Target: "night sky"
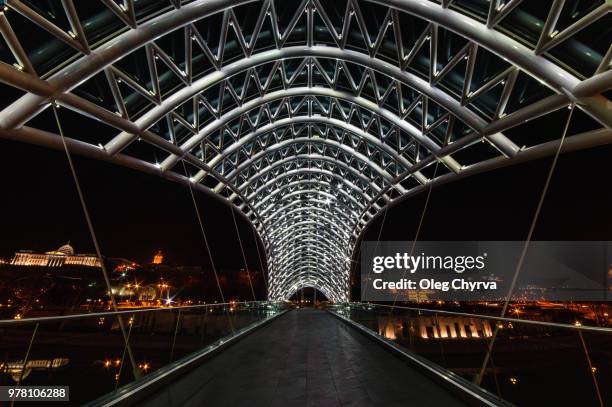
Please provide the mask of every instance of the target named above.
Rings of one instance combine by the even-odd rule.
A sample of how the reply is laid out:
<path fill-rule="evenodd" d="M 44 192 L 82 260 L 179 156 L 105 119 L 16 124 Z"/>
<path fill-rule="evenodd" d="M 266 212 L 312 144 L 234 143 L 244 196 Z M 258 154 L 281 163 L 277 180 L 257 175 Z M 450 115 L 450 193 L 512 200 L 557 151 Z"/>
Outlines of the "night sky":
<path fill-rule="evenodd" d="M 107 256 L 128 258 L 140 262 L 149 262 L 155 250 L 163 250 L 169 263 L 209 265 L 189 192 L 186 186 L 110 164 L 75 156 L 75 163 L 103 252 Z M 1 140 L 0 145 L 0 170 L 3 195 L 0 215 L 1 235 L 0 256 L 7 258 L 17 249 L 44 251 L 56 248 L 69 240 L 78 252 L 94 252 L 65 156 L 62 152 Z M 525 238 L 551 159 L 549 158 L 470 177 L 432 190 L 420 240 L 521 240 Z M 612 189 L 603 181 L 609 173 L 612 147 L 602 147 L 561 155 L 534 237 L 541 240 L 612 240 Z M 203 194 L 197 194 L 206 232 L 210 238 L 215 263 L 219 268 L 236 269 L 244 266 L 229 208 Z M 425 192 L 389 210 L 381 236 L 381 240 L 408 240 L 413 239 L 426 196 Z M 250 267 L 260 269 L 251 228 L 237 215 L 240 232 L 244 242 Z M 380 230 L 380 218 L 366 230 L 365 239 L 376 239 Z"/>
<path fill-rule="evenodd" d="M 74 156 L 75 165 L 100 243 L 103 254 L 110 257 L 121 257 L 144 263 L 150 262 L 156 250 L 163 250 L 169 264 L 210 266 L 197 220 L 192 198 L 186 185 L 182 185 L 111 164 Z M 65 153 L 3 140 L 0 143 L 0 164 L 2 179 L 1 243 L 0 256 L 8 258 L 18 249 L 45 251 L 56 248 L 70 240 L 77 252 L 95 252 L 93 247 L 66 158 Z M 217 268 L 237 269 L 245 267 L 230 209 L 216 200 L 195 192 Z M 253 231 L 237 213 L 236 218 L 245 249 L 250 268 L 260 269 Z"/>

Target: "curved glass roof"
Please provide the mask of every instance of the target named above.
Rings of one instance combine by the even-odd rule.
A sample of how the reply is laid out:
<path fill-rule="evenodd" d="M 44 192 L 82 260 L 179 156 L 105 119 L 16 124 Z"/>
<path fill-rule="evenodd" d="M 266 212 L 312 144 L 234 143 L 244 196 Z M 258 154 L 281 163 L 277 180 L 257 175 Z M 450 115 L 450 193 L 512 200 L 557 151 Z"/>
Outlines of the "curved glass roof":
<path fill-rule="evenodd" d="M 283 300 L 305 285 L 318 288 L 332 301 L 348 299 L 350 260 L 362 230 L 383 209 L 431 186 L 479 172 L 555 153 L 562 134 L 525 134 L 525 125 L 574 103 L 583 114 L 585 124 L 568 134 L 565 149 L 585 148 L 611 141 L 612 114 L 609 103 L 612 17 L 609 2 L 594 0 L 563 1 L 479 0 L 245 0 L 241 1 L 119 0 L 84 1 L 64 0 L 8 0 L 0 17 L 0 90 L 14 99 L 12 104 L 0 108 L 0 136 L 55 148 L 62 146 L 56 130 L 42 120 L 52 101 L 91 123 L 91 132 L 67 127 L 71 151 L 191 184 L 236 206 L 255 227 L 265 245 L 269 269 L 269 298 Z"/>

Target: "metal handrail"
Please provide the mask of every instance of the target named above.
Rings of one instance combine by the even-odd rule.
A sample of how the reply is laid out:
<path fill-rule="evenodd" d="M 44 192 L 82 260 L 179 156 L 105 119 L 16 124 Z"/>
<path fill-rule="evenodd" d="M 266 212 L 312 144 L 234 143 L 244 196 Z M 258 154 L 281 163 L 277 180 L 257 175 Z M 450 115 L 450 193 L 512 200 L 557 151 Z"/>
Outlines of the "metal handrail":
<path fill-rule="evenodd" d="M 348 303 L 349 306 L 368 306 L 393 309 L 400 309 L 423 312 L 467 317 L 514 323 L 541 326 L 563 329 L 569 329 L 579 331 L 594 332 L 601 333 L 612 334 L 612 328 L 588 326 L 559 323 L 533 320 L 526 320 L 482 314 L 477 314 L 461 312 L 440 310 L 414 307 L 391 305 L 364 303 L 356 303 Z"/>
<path fill-rule="evenodd" d="M 253 304 L 272 304 L 275 302 L 263 301 L 245 301 L 241 302 L 233 302 L 206 304 L 202 304 L 186 306 L 171 306 L 160 308 L 148 308 L 129 310 L 103 312 L 83 313 L 68 315 L 19 319 L 6 319 L 0 320 L 0 325 L 20 324 L 25 323 L 36 323 L 81 319 L 92 317 L 103 317 L 116 315 L 142 313 L 147 312 L 158 312 L 178 310 L 204 308 Z"/>

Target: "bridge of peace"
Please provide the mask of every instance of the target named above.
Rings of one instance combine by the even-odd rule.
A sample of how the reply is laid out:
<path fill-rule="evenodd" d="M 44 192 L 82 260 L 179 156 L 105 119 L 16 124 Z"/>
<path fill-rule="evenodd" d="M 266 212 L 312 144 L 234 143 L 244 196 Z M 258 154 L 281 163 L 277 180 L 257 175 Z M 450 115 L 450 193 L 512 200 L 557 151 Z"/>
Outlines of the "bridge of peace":
<path fill-rule="evenodd" d="M 351 295 L 351 277 L 366 227 L 385 220 L 388 211 L 419 195 L 427 201 L 433 188 L 475 175 L 547 157 L 552 164 L 532 222 L 536 223 L 558 157 L 582 150 L 603 148 L 612 143 L 612 47 L 612 3 L 607 0 L 80 0 L 0 0 L 0 138 L 59 151 L 64 154 L 96 252 L 91 261 L 105 278 L 109 308 L 97 312 L 0 319 L 0 332 L 17 356 L 0 364 L 1 385 L 70 385 L 70 405 L 214 406 L 299 406 L 612 405 L 612 327 L 522 318 L 511 310 L 510 293 L 491 314 L 481 306 L 459 305 L 449 309 L 432 302 L 365 303 Z M 119 306 L 81 183 L 74 161 L 77 157 L 103 161 L 183 185 L 192 199 L 203 241 L 193 242 L 212 258 L 210 243 L 221 230 L 206 230 L 196 201 L 202 196 L 229 206 L 235 219 L 248 222 L 263 248 L 266 297 L 240 303 L 225 297 L 214 264 L 212 268 L 223 302 L 130 309 Z M 543 373 L 533 373 L 543 349 L 553 349 L 560 367 Z M 289 301 L 305 289 L 315 289 L 322 302 Z M 591 182 L 606 184 L 610 166 Z M 104 352 L 89 345 L 104 336 Z M 426 210 L 405 217 L 426 219 Z M 113 380 L 104 382 L 103 372 L 113 372 Z"/>

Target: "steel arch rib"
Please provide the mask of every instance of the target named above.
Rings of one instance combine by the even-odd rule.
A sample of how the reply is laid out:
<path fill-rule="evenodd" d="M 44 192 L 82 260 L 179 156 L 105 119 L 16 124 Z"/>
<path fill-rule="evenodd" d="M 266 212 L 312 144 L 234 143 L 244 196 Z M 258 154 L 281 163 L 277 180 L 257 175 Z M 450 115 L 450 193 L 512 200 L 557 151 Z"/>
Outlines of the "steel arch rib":
<path fill-rule="evenodd" d="M 312 211 L 321 213 L 327 215 L 331 217 L 331 219 L 324 217 L 326 216 L 321 217 L 327 221 L 331 221 L 335 222 L 339 226 L 344 226 L 349 230 L 349 224 L 343 219 L 336 215 L 335 213 L 331 214 L 323 208 L 311 206 L 294 209 L 290 211 L 285 215 L 284 214 L 282 218 L 276 219 L 268 226 L 273 227 L 277 227 L 282 222 L 286 221 L 288 216 L 297 215 L 302 216 L 309 216 L 312 214 L 306 213 Z M 346 217 L 345 219 L 349 220 L 353 218 Z"/>
<path fill-rule="evenodd" d="M 294 170 L 288 171 L 268 181 L 260 186 L 253 192 L 247 196 L 247 199 L 251 200 L 264 189 L 274 184 L 287 177 L 298 176 L 304 174 L 315 175 L 319 175 L 331 177 L 345 185 L 357 194 L 361 195 L 364 200 L 369 201 L 373 198 L 365 194 L 365 192 L 348 180 L 332 172 L 321 170 L 304 168 L 306 169 Z"/>
<path fill-rule="evenodd" d="M 252 177 L 246 182 L 238 186 L 238 190 L 243 190 L 254 181 L 263 176 L 277 167 L 289 163 L 289 162 L 302 159 L 307 160 L 309 159 L 326 161 L 353 173 L 357 177 L 367 182 L 371 182 L 367 177 L 360 173 L 355 169 L 349 166 L 345 163 L 326 156 L 311 154 L 301 154 L 288 157 L 269 166 L 261 169 L 256 175 Z M 375 184 L 371 184 L 372 188 L 380 192 L 381 187 Z"/>
<path fill-rule="evenodd" d="M 324 96 L 344 100 L 355 104 L 386 119 L 410 135 L 433 153 L 440 149 L 432 140 L 421 134 L 420 130 L 399 117 L 394 113 L 365 98 L 350 93 L 317 86 L 318 87 L 299 87 L 267 93 L 263 96 L 250 100 L 239 107 L 234 109 L 225 115 L 206 126 L 199 134 L 192 137 L 180 147 L 183 152 L 188 152 L 216 131 L 233 120 L 254 109 L 272 101 L 297 96 Z M 172 154 L 161 163 L 162 169 L 170 169 L 181 157 Z M 450 168 L 457 169 L 460 165 L 449 157 L 444 157 L 445 162 Z M 110 146 L 106 146 L 109 151 L 119 151 Z"/>
<path fill-rule="evenodd" d="M 571 93 L 581 81 L 558 66 L 535 53 L 515 40 L 471 18 L 427 0 L 367 0 L 372 2 L 400 10 L 435 23 L 448 29 L 506 59 L 535 78 L 544 81 L 559 93 Z M 69 91 L 80 83 L 131 52 L 141 47 L 157 38 L 205 17 L 239 5 L 256 1 L 254 0 L 233 0 L 229 3 L 222 0 L 197 0 L 178 9 L 148 21 L 136 28 L 119 35 L 56 73 L 48 81 L 55 95 Z M 11 128 L 22 125 L 36 112 L 50 100 L 47 95 L 42 96 L 29 94 L 3 111 L 0 122 L 0 127 Z M 21 77 L 10 82 L 16 84 L 20 81 L 28 83 L 22 75 Z M 11 120 L 6 119 L 11 115 Z"/>
<path fill-rule="evenodd" d="M 286 237 L 287 231 L 298 236 L 302 231 L 311 231 L 311 226 L 317 226 L 317 223 L 312 223 L 312 219 L 319 221 L 322 219 L 319 215 L 313 215 L 309 221 L 298 221 L 278 226 L 279 233 L 271 235 L 271 239 L 276 238 L 282 239 Z M 322 223 L 320 228 L 316 230 L 329 237 L 330 242 L 331 241 L 335 242 L 340 248 L 343 242 L 345 242 L 346 236 L 340 235 L 337 232 L 335 228 L 331 228 L 329 224 Z M 293 241 L 287 241 L 288 244 Z"/>
<path fill-rule="evenodd" d="M 269 232 L 269 239 L 281 238 L 301 226 L 319 226 L 324 229 L 337 238 L 340 243 L 351 236 L 346 232 L 343 233 L 340 229 L 330 227 L 330 225 L 320 224 L 315 221 L 316 217 L 313 217 L 309 220 L 296 222 L 279 229 L 275 230 Z"/>
<path fill-rule="evenodd" d="M 317 215 L 313 215 L 309 220 L 302 220 L 284 224 L 275 229 L 269 236 L 270 240 L 281 240 L 294 232 L 297 232 L 311 228 L 316 226 L 318 231 L 330 237 L 330 239 L 336 242 L 340 245 L 349 237 L 345 234 L 341 234 L 339 230 L 328 223 L 321 223 L 323 224 L 316 223 L 321 220 Z"/>
<path fill-rule="evenodd" d="M 273 217 L 275 216 L 270 216 L 270 219 L 274 219 L 275 220 L 271 223 L 269 223 L 269 225 L 270 227 L 275 224 L 286 215 L 284 214 L 277 218 Z M 367 206 L 367 202 L 366 205 L 361 205 L 356 202 L 354 202 L 356 207 L 363 207 Z M 312 200 L 314 204 L 315 203 L 319 203 L 318 200 Z M 345 213 L 341 212 L 343 215 L 347 215 Z M 326 206 L 328 206 L 332 203 L 330 203 Z M 307 183 L 306 185 L 310 184 L 311 183 Z M 330 194 L 326 195 L 329 196 Z M 316 208 L 319 209 L 321 208 Z"/>
<path fill-rule="evenodd" d="M 142 131 L 148 128 L 172 110 L 199 93 L 235 75 L 264 64 L 283 59 L 302 58 L 313 57 L 347 61 L 371 68 L 378 72 L 403 83 L 419 92 L 427 96 L 473 128 L 481 132 L 486 124 L 484 120 L 441 89 L 433 86 L 417 76 L 392 65 L 384 61 L 372 58 L 367 55 L 356 51 L 325 46 L 316 46 L 308 47 L 296 46 L 275 50 L 270 50 L 255 54 L 232 63 L 220 70 L 200 78 L 188 86 L 183 87 L 163 100 L 159 105 L 154 107 L 134 122 L 135 126 Z M 135 135 L 124 132 L 118 138 L 107 145 L 107 149 L 112 152 L 118 151 L 133 139 Z"/>
<path fill-rule="evenodd" d="M 291 207 L 296 205 L 300 202 L 296 201 L 292 201 L 285 205 L 279 206 L 276 211 L 270 214 L 267 218 L 268 219 L 276 219 L 278 213 L 283 212 L 287 210 Z M 345 212 L 340 212 L 342 215 L 347 217 L 348 219 L 348 214 L 344 213 Z M 267 225 L 267 223 L 264 219 L 264 223 L 266 223 Z M 317 202 L 315 203 L 319 203 L 321 202 Z"/>
<path fill-rule="evenodd" d="M 365 140 L 371 143 L 379 149 L 393 157 L 398 163 L 407 168 L 411 167 L 413 163 L 409 162 L 406 158 L 395 151 L 389 146 L 367 132 L 349 123 L 333 118 L 318 116 L 296 116 L 294 117 L 279 119 L 260 127 L 255 131 L 242 136 L 239 141 L 233 143 L 219 154 L 206 163 L 208 166 L 213 167 L 221 160 L 237 150 L 241 147 L 259 137 L 267 133 L 280 128 L 293 125 L 297 123 L 303 123 L 324 124 L 339 128 L 360 137 Z"/>
<path fill-rule="evenodd" d="M 319 181 L 313 180 L 298 180 L 288 184 L 283 185 L 272 191 L 268 194 L 262 199 L 253 204 L 253 207 L 256 209 L 265 204 L 268 200 L 273 198 L 276 195 L 283 192 L 286 189 L 290 189 L 295 187 L 299 185 L 302 186 L 314 185 L 319 186 L 324 184 Z M 346 193 L 346 191 L 342 191 L 343 196 L 344 196 L 358 207 L 362 207 L 368 204 L 367 200 L 365 205 L 360 204 L 355 198 Z M 330 198 L 337 199 L 334 195 L 328 192 L 321 191 L 320 194 L 326 196 Z M 302 190 L 297 190 L 300 192 Z"/>
<path fill-rule="evenodd" d="M 237 174 L 249 166 L 254 162 L 281 149 L 300 143 L 319 144 L 330 146 L 340 149 L 368 165 L 372 169 L 386 180 L 389 184 L 393 183 L 394 177 L 367 157 L 353 149 L 343 144 L 331 140 L 306 137 L 298 137 L 300 138 L 289 139 L 273 145 L 269 146 L 249 159 L 242 162 L 231 173 L 227 174 L 227 179 L 232 180 L 236 178 Z"/>
<path fill-rule="evenodd" d="M 305 241 L 320 241 L 323 245 L 322 247 L 328 250 L 332 249 L 337 251 L 337 253 L 347 252 L 344 254 L 348 255 L 348 251 L 350 251 L 350 248 L 341 248 L 337 242 L 327 238 L 327 236 L 320 236 L 316 234 L 310 229 L 304 229 L 298 230 L 295 235 L 296 239 L 302 239 Z M 282 242 L 277 246 L 277 250 L 284 251 L 286 247 L 294 244 L 294 242 L 285 240 L 287 241 Z M 274 260 L 273 265 L 277 261 L 282 261 L 282 255 L 279 260 Z M 288 252 L 285 256 L 289 255 Z"/>
<path fill-rule="evenodd" d="M 320 273 L 316 271 L 317 264 L 313 263 L 306 263 L 299 266 L 295 269 L 293 273 L 283 276 L 281 274 L 282 279 L 282 283 L 290 283 L 297 279 L 299 279 L 303 273 L 307 272 L 312 275 L 317 277 L 321 280 L 326 282 L 331 287 L 336 289 L 334 290 L 330 290 L 336 292 L 341 291 L 334 283 L 334 282 L 328 279 L 325 275 Z"/>
<path fill-rule="evenodd" d="M 348 249 L 341 249 L 337 244 L 326 239 L 326 237 L 317 235 L 311 230 L 302 230 L 299 235 L 300 243 L 294 245 L 287 242 L 283 242 L 284 246 L 279 246 L 279 250 L 297 250 L 312 247 L 311 244 L 316 243 L 317 246 L 320 243 L 323 250 L 319 253 L 329 253 L 330 257 L 334 253 L 343 253 L 343 251 L 348 251 Z M 278 259 L 276 259 L 270 264 L 278 265 L 282 265 L 287 258 L 292 255 L 290 253 L 286 253 Z M 336 259 L 345 260 L 342 258 L 337 256 Z"/>
<path fill-rule="evenodd" d="M 311 251 L 306 251 L 307 254 L 303 254 L 298 257 L 288 258 L 281 262 L 275 264 L 282 269 L 291 269 L 296 266 L 305 265 L 313 265 L 320 264 L 332 270 L 334 269 L 338 269 L 340 264 L 345 262 L 340 262 L 338 258 L 334 260 L 330 259 L 327 259 L 319 253 L 315 253 Z M 331 282 L 330 276 L 326 276 L 323 274 L 320 275 L 324 276 Z M 298 250 L 304 248 L 295 248 Z"/>
<path fill-rule="evenodd" d="M 312 229 L 314 227 L 321 226 L 319 231 L 326 230 L 320 233 L 329 237 L 329 240 L 337 242 L 338 246 L 343 246 L 343 242 L 349 242 L 349 236 L 340 234 L 337 228 L 333 228 L 328 225 L 320 225 L 316 222 L 311 220 L 312 221 L 303 221 L 292 224 L 287 226 L 279 232 L 273 233 L 269 237 L 270 242 L 279 242 L 284 239 L 292 236 L 292 230 L 300 231 Z"/>

